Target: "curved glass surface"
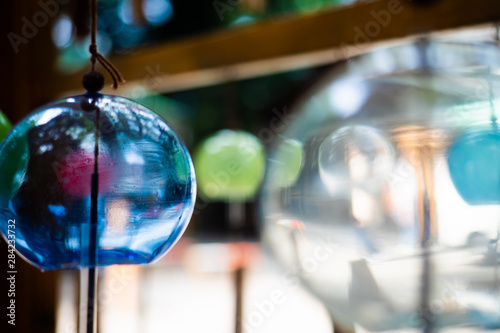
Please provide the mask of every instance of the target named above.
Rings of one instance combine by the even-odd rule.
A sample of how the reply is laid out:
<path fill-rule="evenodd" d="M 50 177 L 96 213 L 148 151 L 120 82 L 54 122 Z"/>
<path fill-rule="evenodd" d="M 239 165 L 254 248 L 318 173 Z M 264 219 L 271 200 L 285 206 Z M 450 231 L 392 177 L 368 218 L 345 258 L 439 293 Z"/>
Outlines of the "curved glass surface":
<path fill-rule="evenodd" d="M 87 112 L 90 97 L 82 95 L 67 98 L 42 107 L 28 116 L 7 135 L 0 148 L 0 229 L 7 240 L 11 239 L 10 233 L 15 230 L 15 245 L 18 252 L 31 263 L 43 270 L 89 267 L 87 250 L 89 233 L 91 177 L 94 167 L 95 125 L 96 111 Z M 195 174 L 190 156 L 185 146 L 164 120 L 146 107 L 124 98 L 106 95 L 96 95 L 95 105 L 100 108 L 98 221 L 96 229 L 97 237 L 97 266 L 117 264 L 140 264 L 152 262 L 170 249 L 183 233 L 191 217 L 196 196 Z"/>
<path fill-rule="evenodd" d="M 270 156 L 261 202 L 264 240 L 277 259 L 299 276 L 306 286 L 326 304 L 335 320 L 346 325 L 357 324 L 371 332 L 428 332 L 446 327 L 474 332 L 500 329 L 500 277 L 498 240 L 500 216 L 500 134 L 497 121 L 499 88 L 500 52 L 494 45 L 469 45 L 432 42 L 411 44 L 376 50 L 340 64 L 295 107 L 297 114 Z M 300 166 L 287 181 L 276 181 L 276 175 L 287 173 L 286 165 Z M 290 163 L 291 154 L 282 154 L 294 142 L 296 154 L 301 160 Z"/>

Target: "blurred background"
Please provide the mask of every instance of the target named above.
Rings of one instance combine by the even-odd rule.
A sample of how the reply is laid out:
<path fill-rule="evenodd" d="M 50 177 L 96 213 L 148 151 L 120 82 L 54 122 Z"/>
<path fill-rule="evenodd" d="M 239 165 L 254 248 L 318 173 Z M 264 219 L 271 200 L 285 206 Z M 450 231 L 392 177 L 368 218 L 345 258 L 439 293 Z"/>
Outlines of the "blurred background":
<path fill-rule="evenodd" d="M 208 147 L 206 139 L 225 129 L 241 130 L 253 134 L 263 147 L 262 160 L 294 116 L 293 109 L 301 97 L 343 59 L 368 50 L 374 45 L 417 34 L 488 23 L 493 17 L 465 15 L 466 1 L 440 1 L 436 8 L 426 6 L 429 1 L 398 1 L 397 5 L 408 9 L 377 34 L 359 33 L 359 27 L 374 20 L 373 11 L 388 7 L 385 1 L 319 0 L 99 0 L 98 49 L 120 69 L 128 83 L 113 92 L 108 86 L 105 92 L 129 97 L 151 108 L 163 117 L 182 138 L 194 158 L 197 173 L 203 173 L 195 159 Z M 325 307 L 303 288 L 293 273 L 273 262 L 260 246 L 258 197 L 263 174 L 261 162 L 253 166 L 254 178 L 242 179 L 240 187 L 249 191 L 241 198 L 223 186 L 215 193 L 201 186 L 192 221 L 180 242 L 161 261 L 149 266 L 115 266 L 101 269 L 99 332 L 228 332 L 235 331 L 236 317 L 240 314 L 244 332 L 332 332 L 333 324 Z M 2 1 L 0 8 L 1 43 L 0 108 L 14 125 L 35 108 L 60 97 L 83 92 L 81 76 L 89 67 L 89 0 Z M 18 271 L 16 284 L 17 324 L 7 332 L 77 332 L 78 272 L 60 271 L 44 273 L 18 259 Z M 6 260 L 2 260 L 2 277 L 6 276 Z M 7 254 L 7 245 L 2 240 L 0 251 Z"/>

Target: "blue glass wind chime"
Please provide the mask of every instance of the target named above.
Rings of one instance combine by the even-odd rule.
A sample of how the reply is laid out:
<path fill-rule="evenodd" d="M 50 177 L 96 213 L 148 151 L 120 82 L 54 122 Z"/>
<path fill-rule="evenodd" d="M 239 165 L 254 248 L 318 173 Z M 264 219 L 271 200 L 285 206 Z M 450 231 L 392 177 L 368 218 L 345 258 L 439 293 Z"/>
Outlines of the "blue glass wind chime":
<path fill-rule="evenodd" d="M 104 76 L 94 69 L 97 61 L 112 75 L 114 89 L 124 81 L 117 69 L 97 51 L 96 41 L 97 25 L 97 0 L 91 0 L 92 36 L 90 48 L 92 70 L 83 77 L 83 85 L 87 92 L 81 95 L 64 98 L 39 108 L 27 116 L 5 137 L 0 148 L 0 227 L 5 240 L 10 240 L 9 234 L 15 232 L 15 241 L 9 241 L 10 248 L 14 248 L 21 257 L 43 271 L 61 269 L 81 269 L 80 318 L 80 333 L 96 332 L 97 284 L 97 267 L 119 264 L 146 264 L 158 259 L 172 247 L 185 231 L 193 211 L 196 194 L 195 174 L 190 155 L 181 140 L 166 122 L 150 109 L 126 98 L 98 93 L 104 87 Z"/>

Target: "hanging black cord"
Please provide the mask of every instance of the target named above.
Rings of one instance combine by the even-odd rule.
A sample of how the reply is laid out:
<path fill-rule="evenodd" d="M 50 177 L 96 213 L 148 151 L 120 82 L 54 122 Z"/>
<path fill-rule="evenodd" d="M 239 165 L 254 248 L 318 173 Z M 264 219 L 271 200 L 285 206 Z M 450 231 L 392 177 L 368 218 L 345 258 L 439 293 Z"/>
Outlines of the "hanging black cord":
<path fill-rule="evenodd" d="M 95 65 L 97 61 L 106 69 L 111 76 L 113 81 L 113 88 L 116 89 L 120 83 L 124 83 L 125 81 L 120 73 L 116 67 L 108 60 L 101 54 L 97 50 L 97 15 L 98 17 L 97 8 L 97 0 L 91 0 L 90 8 L 91 6 L 91 43 L 89 47 L 89 51 L 91 55 L 90 60 L 92 64 L 92 71 L 95 71 Z"/>
<path fill-rule="evenodd" d="M 89 233 L 89 260 L 88 283 L 87 306 L 87 333 L 94 333 L 96 325 L 97 315 L 96 307 L 97 307 L 97 255 L 97 246 L 98 238 L 97 234 L 98 218 L 98 199 L 99 177 L 98 171 L 99 167 L 98 159 L 99 151 L 100 112 L 100 110 L 97 106 L 96 111 L 95 143 L 94 156 L 94 171 L 91 177 L 91 201 Z"/>
<path fill-rule="evenodd" d="M 430 205 L 431 196 L 429 192 L 428 184 L 425 179 L 429 176 L 427 174 L 433 166 L 426 160 L 425 156 L 432 153 L 425 149 L 418 154 L 421 156 L 418 162 L 420 166 L 420 171 L 422 174 L 422 186 L 423 188 L 421 213 L 424 215 L 421 217 L 421 240 L 422 262 L 422 271 L 420 291 L 420 307 L 419 312 L 421 327 L 423 333 L 433 333 L 435 330 L 435 319 L 430 307 L 431 299 L 432 261 L 431 250 L 432 241 L 431 228 L 431 218 Z M 429 48 L 429 39 L 423 36 L 417 43 L 421 65 L 425 74 L 429 74 L 432 70 L 429 64 L 428 54 Z"/>

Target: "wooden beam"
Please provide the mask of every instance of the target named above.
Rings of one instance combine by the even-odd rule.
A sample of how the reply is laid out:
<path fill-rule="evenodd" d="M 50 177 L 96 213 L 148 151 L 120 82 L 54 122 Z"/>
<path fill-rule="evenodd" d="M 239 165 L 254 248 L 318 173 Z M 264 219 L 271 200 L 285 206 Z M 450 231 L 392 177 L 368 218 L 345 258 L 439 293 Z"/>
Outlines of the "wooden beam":
<path fill-rule="evenodd" d="M 492 0 L 440 0 L 433 6 L 417 7 L 404 0 L 382 0 L 356 4 L 315 14 L 270 20 L 248 26 L 224 30 L 144 49 L 125 56 L 118 56 L 111 59 L 131 85 L 141 85 L 152 90 L 163 92 L 220 82 L 230 79 L 260 75 L 334 62 L 340 58 L 364 51 L 375 43 L 401 39 L 427 32 L 433 32 L 491 23 L 500 20 L 500 1 Z M 78 73 L 70 76 L 54 78 L 51 85 L 46 85 L 48 94 L 57 94 L 74 89 L 81 91 L 80 82 L 83 73 Z M 124 93 L 123 89 L 114 93 Z"/>

